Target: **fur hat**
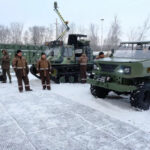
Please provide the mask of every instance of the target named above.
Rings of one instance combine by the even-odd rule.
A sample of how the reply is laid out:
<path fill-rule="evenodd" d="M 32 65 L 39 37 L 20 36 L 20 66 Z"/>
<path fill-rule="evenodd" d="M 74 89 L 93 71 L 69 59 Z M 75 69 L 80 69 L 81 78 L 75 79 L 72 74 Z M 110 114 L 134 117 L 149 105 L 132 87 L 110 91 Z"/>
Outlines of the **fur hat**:
<path fill-rule="evenodd" d="M 17 50 L 17 54 L 23 51 L 21 51 L 21 50 Z"/>
<path fill-rule="evenodd" d="M 99 52 L 99 55 L 104 55 L 104 52 Z"/>
<path fill-rule="evenodd" d="M 43 51 L 41 54 L 42 57 L 42 55 L 46 55 Z"/>

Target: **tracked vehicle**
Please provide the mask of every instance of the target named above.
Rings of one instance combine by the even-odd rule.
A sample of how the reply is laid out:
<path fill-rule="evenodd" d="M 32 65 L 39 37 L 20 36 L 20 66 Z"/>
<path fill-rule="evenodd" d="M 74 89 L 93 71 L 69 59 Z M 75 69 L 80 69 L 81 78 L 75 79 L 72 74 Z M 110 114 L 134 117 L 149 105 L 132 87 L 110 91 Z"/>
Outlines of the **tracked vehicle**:
<path fill-rule="evenodd" d="M 110 57 L 95 61 L 94 69 L 87 82 L 91 84 L 91 93 L 95 96 L 101 98 L 105 98 L 108 94 L 111 90 L 112 91 L 120 95 L 121 94 L 129 94 L 130 96 L 130 100 L 131 106 L 135 107 L 135 108 L 144 110 L 148 110 L 150 105 L 150 41 L 146 42 L 125 42 L 121 43 L 121 46 L 117 49 L 119 50 L 113 50 L 112 53 L 111 57 Z"/>
<path fill-rule="evenodd" d="M 85 38 L 87 37 L 86 35 L 76 34 L 70 34 L 68 37 L 68 41 L 65 45 L 63 41 L 61 41 L 62 38 L 69 30 L 68 22 L 64 20 L 59 11 L 58 12 L 58 7 L 56 1 L 54 4 L 54 9 L 57 14 L 61 20 L 64 25 L 65 29 L 62 33 L 56 40 L 57 41 L 48 42 L 47 41 L 45 45 L 48 46 L 44 52 L 46 53 L 47 57 L 47 59 L 51 62 L 52 66 L 52 71 L 51 78 L 54 82 L 59 83 L 64 83 L 69 82 L 71 83 L 80 82 L 80 72 L 79 57 L 84 53 L 88 56 L 87 72 L 91 72 L 93 67 L 93 52 L 91 48 L 90 47 L 90 41 L 89 41 Z M 31 66 L 30 70 L 32 74 L 38 78 L 39 78 L 36 68 L 36 62 Z"/>

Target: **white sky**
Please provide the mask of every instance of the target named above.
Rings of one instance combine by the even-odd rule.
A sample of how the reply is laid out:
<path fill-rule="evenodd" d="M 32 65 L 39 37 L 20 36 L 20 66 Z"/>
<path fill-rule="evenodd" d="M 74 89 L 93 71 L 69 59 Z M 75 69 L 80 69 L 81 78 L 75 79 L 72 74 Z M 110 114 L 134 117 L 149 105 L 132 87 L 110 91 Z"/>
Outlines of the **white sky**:
<path fill-rule="evenodd" d="M 114 16 L 117 15 L 120 21 L 122 28 L 123 33 L 124 35 L 128 32 L 130 28 L 134 28 L 140 26 L 144 21 L 150 14 L 150 0 L 57 0 L 59 7 L 59 9 L 64 18 L 70 22 L 72 22 L 80 26 L 84 26 L 87 27 L 92 23 L 96 24 L 100 26 L 101 25 L 100 21 L 101 17 L 105 19 L 104 24 L 104 31 L 106 35 L 106 31 L 107 32 L 111 22 L 112 22 Z M 50 24 L 54 24 L 55 20 L 57 16 L 53 10 L 53 6 L 54 0 L 0 0 L 0 24 L 3 24 L 8 25 L 12 22 L 18 22 L 22 23 L 26 26 L 39 25 L 44 25 L 48 26 Z"/>

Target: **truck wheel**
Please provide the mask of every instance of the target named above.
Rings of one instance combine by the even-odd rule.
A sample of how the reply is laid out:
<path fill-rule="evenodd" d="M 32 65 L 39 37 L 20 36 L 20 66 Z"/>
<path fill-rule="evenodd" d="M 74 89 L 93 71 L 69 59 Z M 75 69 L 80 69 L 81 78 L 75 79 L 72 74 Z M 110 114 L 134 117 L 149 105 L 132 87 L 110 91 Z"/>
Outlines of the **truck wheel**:
<path fill-rule="evenodd" d="M 140 86 L 137 90 L 132 93 L 130 99 L 131 106 L 132 106 L 139 109 L 144 110 L 148 110 L 150 106 L 150 85 L 148 84 L 143 84 L 145 85 Z"/>
<path fill-rule="evenodd" d="M 104 88 L 99 87 L 91 85 L 91 88 L 90 89 L 93 96 L 101 98 L 105 98 L 108 94 L 109 92 L 110 91 Z"/>

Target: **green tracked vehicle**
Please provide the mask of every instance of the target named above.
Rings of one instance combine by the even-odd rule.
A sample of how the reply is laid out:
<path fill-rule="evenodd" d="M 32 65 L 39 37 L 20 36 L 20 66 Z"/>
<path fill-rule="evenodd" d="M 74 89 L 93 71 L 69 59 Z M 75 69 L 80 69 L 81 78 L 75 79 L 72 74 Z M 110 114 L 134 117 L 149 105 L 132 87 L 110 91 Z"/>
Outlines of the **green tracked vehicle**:
<path fill-rule="evenodd" d="M 79 57 L 83 54 L 81 53 L 86 53 L 87 57 L 88 57 L 87 72 L 91 73 L 93 68 L 93 52 L 89 45 L 90 42 L 87 40 L 85 40 L 86 35 L 74 34 L 72 34 L 70 35 L 69 36 L 68 42 L 69 43 L 65 44 L 61 41 L 57 41 L 49 42 L 47 48 L 44 52 L 46 53 L 47 57 L 47 59 L 51 62 L 52 68 L 51 80 L 52 80 L 56 83 L 64 83 L 68 82 L 71 83 L 75 83 L 80 82 L 80 72 Z M 31 66 L 30 71 L 31 73 L 38 78 L 40 78 L 36 69 L 36 62 Z"/>
<path fill-rule="evenodd" d="M 7 50 L 8 53 L 10 58 L 10 61 L 11 63 L 15 55 L 17 50 L 19 49 L 22 50 L 23 54 L 23 55 L 27 60 L 28 64 L 33 64 L 31 63 L 35 62 L 36 58 L 40 56 L 41 52 L 45 50 L 46 48 L 46 46 L 29 45 L 16 44 L 0 44 L 0 60 L 1 62 L 2 55 L 2 51 L 3 49 Z"/>
<path fill-rule="evenodd" d="M 94 65 L 94 69 L 92 73 L 89 77 L 88 81 L 91 85 L 90 89 L 92 94 L 93 95 L 100 98 L 105 98 L 108 94 L 111 90 L 112 91 L 120 95 L 121 94 L 129 94 L 130 96 L 130 100 L 131 106 L 135 107 L 135 108 L 144 110 L 148 110 L 150 105 L 150 41 L 146 42 L 122 42 L 118 50 L 112 50 L 112 53 L 110 57 L 104 58 L 99 60 L 95 60 Z"/>
<path fill-rule="evenodd" d="M 52 71 L 51 78 L 54 82 L 59 83 L 67 83 L 65 82 L 73 83 L 80 82 L 80 72 L 79 57 L 84 53 L 88 56 L 87 72 L 92 72 L 93 66 L 93 52 L 90 46 L 90 41 L 89 41 L 85 38 L 87 37 L 86 35 L 78 34 L 70 34 L 68 37 L 68 43 L 66 44 L 63 43 L 62 38 L 70 29 L 68 25 L 68 21 L 65 21 L 58 9 L 58 7 L 57 2 L 54 2 L 54 10 L 59 17 L 62 22 L 64 26 L 64 30 L 56 40 L 57 41 L 47 42 L 45 43 L 47 47 L 47 49 L 43 52 L 45 52 L 48 58 L 52 65 Z M 39 78 L 36 68 L 36 62 L 31 66 L 30 71 L 31 73 L 38 78 Z"/>

